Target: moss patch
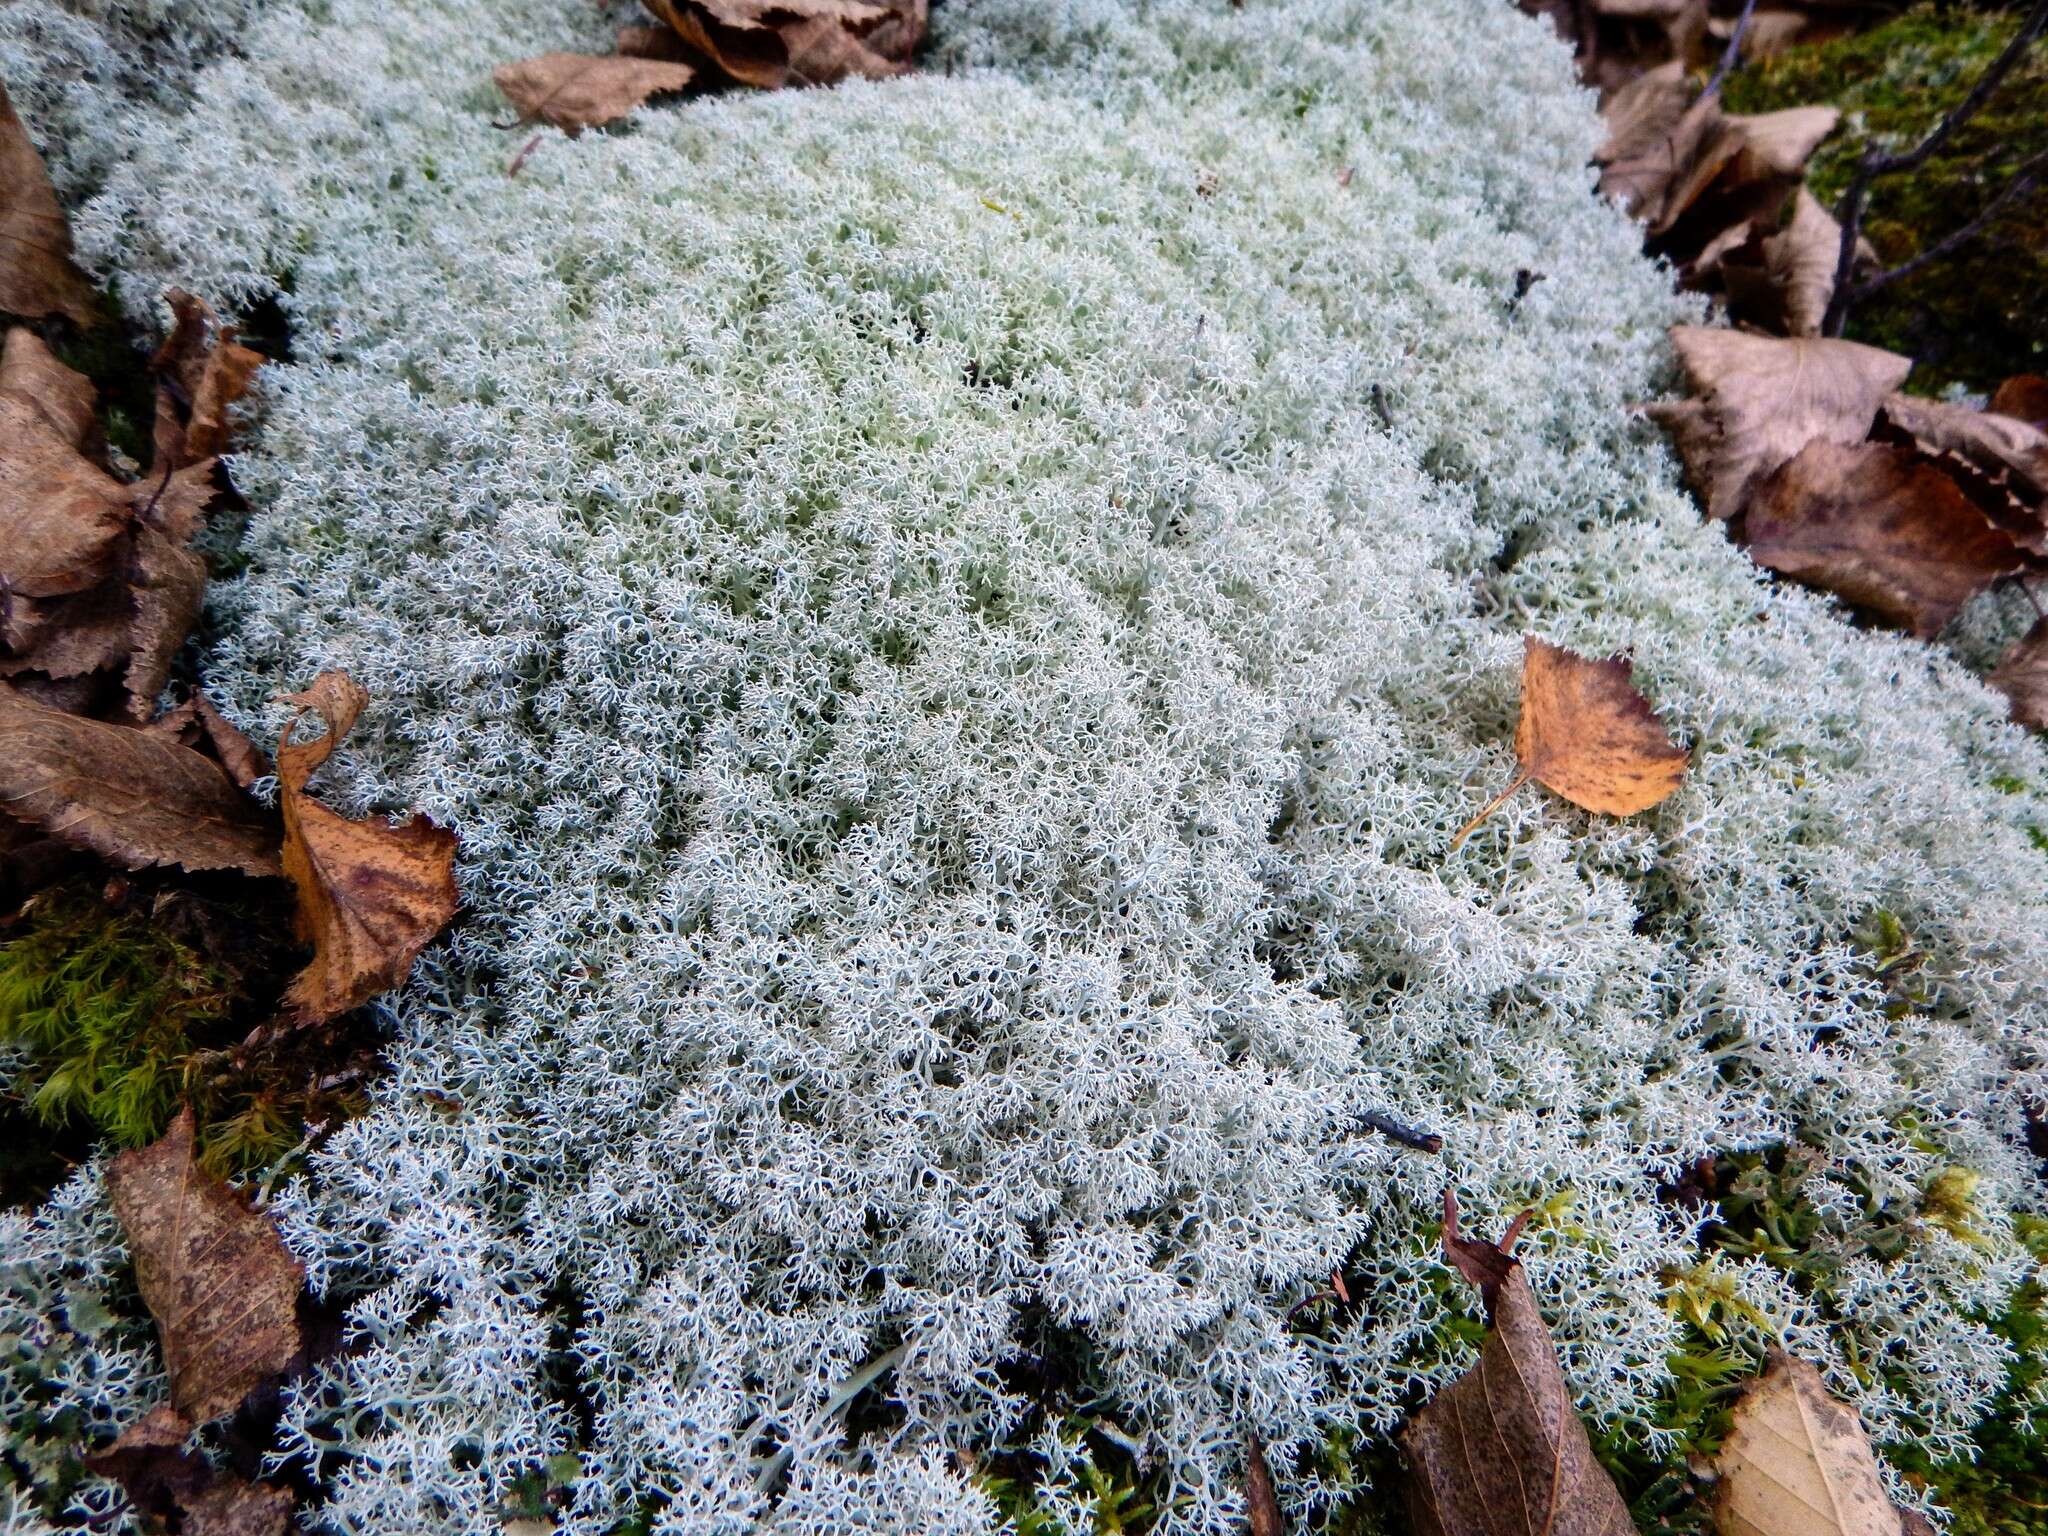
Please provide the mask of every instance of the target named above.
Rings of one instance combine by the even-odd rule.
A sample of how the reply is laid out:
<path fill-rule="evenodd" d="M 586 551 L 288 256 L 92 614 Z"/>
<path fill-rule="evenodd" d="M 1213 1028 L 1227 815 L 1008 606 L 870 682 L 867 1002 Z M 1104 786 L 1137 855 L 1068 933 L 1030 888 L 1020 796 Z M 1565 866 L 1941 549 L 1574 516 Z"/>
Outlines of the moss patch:
<path fill-rule="evenodd" d="M 1812 160 L 1808 185 L 1831 208 L 1847 186 L 1857 156 L 1872 139 L 1900 149 L 1914 143 L 1962 98 L 2015 32 L 2020 14 L 1925 2 L 1872 29 L 1824 44 L 1795 48 L 1737 71 L 1724 88 L 1730 110 L 1749 113 L 1823 102 L 1841 108 L 1844 124 Z M 1852 314 L 1848 335 L 1916 358 L 1913 388 L 1933 393 L 1953 383 L 1987 391 L 2007 376 L 2048 366 L 2048 185 L 2013 201 L 1996 222 L 1951 256 L 1888 289 Z M 2048 48 L 2037 44 L 1989 104 L 1934 160 L 1917 172 L 1883 178 L 1873 191 L 1865 229 L 1887 267 L 1908 259 L 1973 218 L 2028 157 L 2048 147 Z"/>

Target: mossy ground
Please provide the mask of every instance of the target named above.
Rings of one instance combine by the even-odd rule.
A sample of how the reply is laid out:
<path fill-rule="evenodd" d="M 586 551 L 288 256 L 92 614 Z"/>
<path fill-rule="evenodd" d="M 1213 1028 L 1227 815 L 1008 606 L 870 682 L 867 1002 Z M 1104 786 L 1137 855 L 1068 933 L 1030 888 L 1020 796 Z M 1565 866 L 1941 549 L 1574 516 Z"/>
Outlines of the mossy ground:
<path fill-rule="evenodd" d="M 1938 2 L 1918 4 L 1874 28 L 1746 65 L 1731 76 L 1724 90 L 1730 110 L 1749 114 L 1808 104 L 1832 104 L 1843 112 L 1842 125 L 1810 163 L 1808 184 L 1825 206 L 1835 207 L 1866 143 L 1909 148 L 1964 96 L 2019 26 L 2020 13 Z M 2048 369 L 2048 182 L 2012 201 L 1994 222 L 1952 255 L 1895 284 L 1851 314 L 1848 336 L 1911 356 L 1917 363 L 1910 387 L 1930 394 L 1955 384 L 1986 392 L 2008 375 Z M 2028 158 L 2048 149 L 2048 46 L 2036 45 L 1986 107 L 1926 167 L 1878 181 L 1864 227 L 1886 267 L 1897 266 L 1970 221 Z"/>

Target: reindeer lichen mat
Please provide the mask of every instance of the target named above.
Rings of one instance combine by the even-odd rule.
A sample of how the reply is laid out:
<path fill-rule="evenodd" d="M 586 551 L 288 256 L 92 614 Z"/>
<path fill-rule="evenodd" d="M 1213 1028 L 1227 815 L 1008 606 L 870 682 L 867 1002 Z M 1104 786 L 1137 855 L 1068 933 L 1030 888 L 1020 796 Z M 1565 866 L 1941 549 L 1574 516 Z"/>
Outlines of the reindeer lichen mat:
<path fill-rule="evenodd" d="M 354 1344 L 290 1388 L 279 1450 L 319 1480 L 321 1529 L 496 1534 L 542 1465 L 569 1466 L 564 1531 L 984 1532 L 993 1479 L 1033 1475 L 1053 1529 L 1091 1530 L 1086 1459 L 1136 1449 L 1170 1534 L 1237 1529 L 1244 1427 L 1264 1435 L 1289 1502 L 1342 1493 L 1324 1437 L 1379 1433 L 1470 1360 L 1474 1300 L 1446 1278 L 1434 1241 L 1446 1186 L 1481 1232 L 1538 1206 L 1525 1253 L 1582 1412 L 1653 1451 L 1690 1285 L 1744 1351 L 1779 1340 L 1825 1367 L 1880 1437 L 1955 1452 L 2012 1364 L 1988 1323 L 2033 1269 L 2014 1220 L 2038 1204 L 2024 1117 L 2048 1087 L 2048 754 L 1936 648 L 1848 625 L 1823 600 L 1764 582 L 1677 487 L 1667 449 L 1628 410 L 1662 388 L 1678 301 L 1584 169 L 1599 128 L 1562 48 L 1505 0 L 947 1 L 919 74 L 890 84 L 667 101 L 582 138 L 501 132 L 493 65 L 610 36 L 588 0 L 330 0 L 264 9 L 175 110 L 143 102 L 78 223 L 81 245 L 138 314 L 173 280 L 233 309 L 276 294 L 292 338 L 236 477 L 253 509 L 204 672 L 246 724 L 274 728 L 273 694 L 341 664 L 372 690 L 333 799 L 424 808 L 461 833 L 466 917 L 391 1004 L 390 1076 L 274 1203 L 315 1289 L 348 1307 Z M 1676 796 L 1625 820 L 1527 789 L 1451 854 L 1450 836 L 1509 777 L 1524 635 L 1597 656 L 1620 650 L 1692 760 Z M 65 1301 L 119 1275 L 95 1171 L 9 1237 L 19 1253 L 0 1331 L 45 1330 L 83 1423 L 127 1423 L 161 1391 L 146 1335 L 64 1336 Z M 1789 1147 L 1823 1265 L 1700 1254 L 1701 1207 L 1659 1193 L 1703 1156 Z M 1860 934 L 1881 914 L 1924 958 L 1904 1004 Z M 1442 1135 L 1435 1157 L 1371 1132 L 1372 1109 Z M 1294 1314 L 1340 1265 L 1356 1307 Z"/>

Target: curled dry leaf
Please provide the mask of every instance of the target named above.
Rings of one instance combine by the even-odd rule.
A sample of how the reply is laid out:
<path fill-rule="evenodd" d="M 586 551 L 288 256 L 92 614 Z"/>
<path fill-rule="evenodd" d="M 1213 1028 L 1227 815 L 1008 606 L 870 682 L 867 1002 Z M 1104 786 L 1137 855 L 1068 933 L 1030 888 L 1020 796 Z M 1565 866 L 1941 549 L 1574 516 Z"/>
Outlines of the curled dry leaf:
<path fill-rule="evenodd" d="M 1492 1277 L 1488 1308 L 1490 1327 L 1477 1364 L 1418 1411 L 1400 1438 L 1406 1462 L 1405 1492 L 1412 1520 L 1419 1536 L 1635 1536 L 1635 1527 L 1611 1478 L 1598 1462 L 1571 1399 L 1523 1267 L 1501 1246 L 1462 1240 L 1463 1252 L 1452 1250 L 1452 1261 L 1462 1274 Z M 1447 1201 L 1446 1234 L 1455 1234 L 1455 1206 Z"/>
<path fill-rule="evenodd" d="M 261 808 L 241 793 L 217 764 L 165 734 L 131 726 L 91 721 L 33 701 L 9 685 L 0 684 L 0 810 L 129 870 L 170 863 L 190 870 L 235 869 L 254 875 L 281 874 L 276 826 Z"/>
<path fill-rule="evenodd" d="M 1533 636 L 1525 638 L 1522 702 L 1514 745 L 1521 772 L 1455 835 L 1450 848 L 1455 849 L 1512 794 L 1532 778 L 1580 807 L 1603 814 L 1630 815 L 1655 805 L 1678 789 L 1689 755 L 1671 741 L 1665 727 L 1630 681 L 1632 666 L 1626 658 L 1588 659 Z"/>
<path fill-rule="evenodd" d="M 2048 731 L 2048 617 L 2036 621 L 2026 634 L 2010 648 L 1986 680 L 2007 695 L 2012 721 Z"/>
<path fill-rule="evenodd" d="M 1812 1366 L 1783 1353 L 1772 1353 L 1763 1375 L 1745 1390 L 1715 1463 L 1714 1521 L 1719 1536 L 1900 1536 L 1902 1519 L 1885 1492 L 1873 1452 L 1856 1413 L 1831 1397 Z"/>
<path fill-rule="evenodd" d="M 109 1197 L 135 1260 L 137 1286 L 158 1327 L 175 1410 L 192 1424 L 203 1424 L 235 1410 L 250 1393 L 298 1366 L 303 1346 L 296 1313 L 304 1272 L 284 1248 L 269 1217 L 255 1211 L 234 1191 L 202 1171 L 195 1156 L 193 1116 L 188 1106 L 159 1141 L 116 1157 L 106 1171 Z"/>
<path fill-rule="evenodd" d="M 1911 360 L 1861 344 L 1828 339 L 1762 337 L 1716 328 L 1680 326 L 1670 332 L 1678 357 L 1697 399 L 1651 408 L 1650 414 L 1672 431 L 1689 476 L 1702 493 L 1709 517 L 1724 519 L 1742 512 L 1755 485 L 1817 439 L 1844 445 L 1863 443 L 1884 400 L 1905 380 Z"/>
<path fill-rule="evenodd" d="M 493 72 L 493 80 L 525 121 L 540 120 L 575 134 L 588 127 L 602 126 L 627 116 L 654 94 L 683 90 L 696 75 L 687 63 L 620 55 L 602 56 L 554 52 L 497 67 Z"/>
<path fill-rule="evenodd" d="M 1941 470 L 1912 450 L 1887 444 L 1843 445 L 1816 439 L 1761 485 L 1746 519 L 1747 551 L 1759 565 L 1838 595 L 1924 638 L 1936 634 L 1970 598 L 2023 565 L 2024 555 Z"/>
<path fill-rule="evenodd" d="M 158 380 L 152 473 L 159 476 L 166 467 L 184 468 L 215 457 L 225 449 L 230 435 L 229 408 L 246 394 L 265 357 L 236 341 L 236 328 L 221 323 L 204 300 L 175 287 L 165 294 L 174 316 L 173 328 L 150 361 Z"/>
<path fill-rule="evenodd" d="M 83 327 L 97 321 L 92 285 L 74 263 L 70 231 L 43 162 L 8 97 L 4 84 L 0 84 L 0 189 L 4 189 L 4 202 L 0 202 L 0 310 L 30 319 L 61 313 Z"/>
<path fill-rule="evenodd" d="M 287 1490 L 248 1482 L 230 1472 L 220 1471 L 187 1445 L 194 1427 L 169 1405 L 161 1405 L 122 1434 L 111 1446 L 83 1458 L 89 1470 L 119 1482 L 137 1511 L 184 1536 L 282 1536 L 291 1529 L 292 1496 Z"/>
<path fill-rule="evenodd" d="M 285 999 L 299 1023 L 312 1023 L 337 1015 L 402 982 L 419 953 L 453 917 L 458 905 L 453 872 L 456 836 L 417 814 L 400 823 L 381 815 L 351 822 L 306 795 L 307 780 L 347 734 L 367 701 L 367 694 L 344 671 L 324 671 L 306 691 L 286 697 L 302 711 L 285 729 L 278 747 L 277 768 L 285 827 L 283 863 L 299 899 L 294 926 L 315 951 L 314 959 L 293 981 Z M 309 710 L 322 716 L 326 735 L 305 744 L 292 739 L 299 719 Z"/>
<path fill-rule="evenodd" d="M 649 0 L 649 8 L 690 48 L 736 82 L 763 89 L 830 84 L 852 76 L 877 79 L 904 74 L 927 22 L 928 0 L 728 0 Z"/>
<path fill-rule="evenodd" d="M 1760 240 L 1761 269 L 1758 276 L 1769 297 L 1768 304 L 1751 304 L 1750 312 L 1758 312 L 1791 337 L 1817 337 L 1832 294 L 1841 241 L 1841 226 L 1802 185 L 1794 196 L 1791 216 L 1782 229 Z M 1875 254 L 1864 241 L 1858 249 L 1874 262 Z"/>

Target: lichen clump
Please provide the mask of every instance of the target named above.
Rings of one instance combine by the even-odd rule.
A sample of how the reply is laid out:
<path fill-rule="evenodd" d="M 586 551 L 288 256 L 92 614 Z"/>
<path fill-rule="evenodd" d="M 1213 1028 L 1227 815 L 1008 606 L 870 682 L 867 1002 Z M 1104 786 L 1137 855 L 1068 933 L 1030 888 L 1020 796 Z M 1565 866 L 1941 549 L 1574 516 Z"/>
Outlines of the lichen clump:
<path fill-rule="evenodd" d="M 1261 1428 L 1296 1509 L 1344 1498 L 1343 1456 L 1469 1362 L 1476 1299 L 1446 1278 L 1433 1239 L 1446 1186 L 1485 1230 L 1540 1204 L 1527 1258 L 1584 1409 L 1613 1437 L 1668 1451 L 1658 1397 L 1683 1334 L 1668 1279 L 1696 1262 L 1699 1213 L 1658 1193 L 1699 1159 L 1793 1142 L 1814 1152 L 1802 1195 L 1846 1247 L 1870 1205 L 1912 1211 L 1948 1168 L 1974 1173 L 1969 1239 L 1927 1222 L 1896 1253 L 1846 1254 L 1824 1319 L 1795 1277 L 1758 1256 L 1726 1258 L 1746 1352 L 1777 1340 L 1816 1359 L 1883 1438 L 1956 1453 L 2015 1359 L 1992 1320 L 2036 1267 L 2012 1224 L 2040 1195 L 2022 1143 L 2048 1025 L 2048 864 L 2024 826 L 2048 756 L 1939 651 L 1849 626 L 1822 598 L 1768 586 L 1677 488 L 1667 450 L 1627 410 L 1659 389 L 1682 305 L 1584 169 L 1600 129 L 1562 47 L 1500 0 L 1295 0 L 1283 6 L 952 0 L 916 78 L 646 109 L 617 131 L 544 139 L 512 178 L 488 71 L 507 57 L 605 41 L 585 5 L 329 2 L 260 21 L 176 117 L 131 112 L 132 144 L 80 218 L 81 242 L 138 315 L 171 275 L 226 305 L 279 297 L 295 339 L 236 477 L 254 509 L 205 672 L 248 726 L 274 725 L 272 694 L 338 664 L 375 692 L 336 800 L 420 805 L 463 837 L 466 924 L 393 1001 L 390 1080 L 275 1204 L 315 1287 L 349 1308 L 356 1344 L 289 1389 L 279 1450 L 318 1476 L 333 1531 L 493 1532 L 559 1460 L 565 1530 L 978 1532 L 1027 1503 L 1040 1530 L 1089 1530 L 1111 1454 L 1140 1463 L 1160 1531 L 1235 1530 L 1242 1426 Z M 1526 794 L 1450 855 L 1449 837 L 1507 773 L 1524 634 L 1599 655 L 1620 649 L 1693 758 L 1677 796 L 1628 821 Z M 1880 908 L 1914 936 L 1927 1003 L 1899 1012 L 1856 934 Z M 1362 1306 L 1306 1326 L 1289 1313 L 1341 1263 Z M 1367 1108 L 1441 1133 L 1435 1159 L 1373 1135 Z"/>

